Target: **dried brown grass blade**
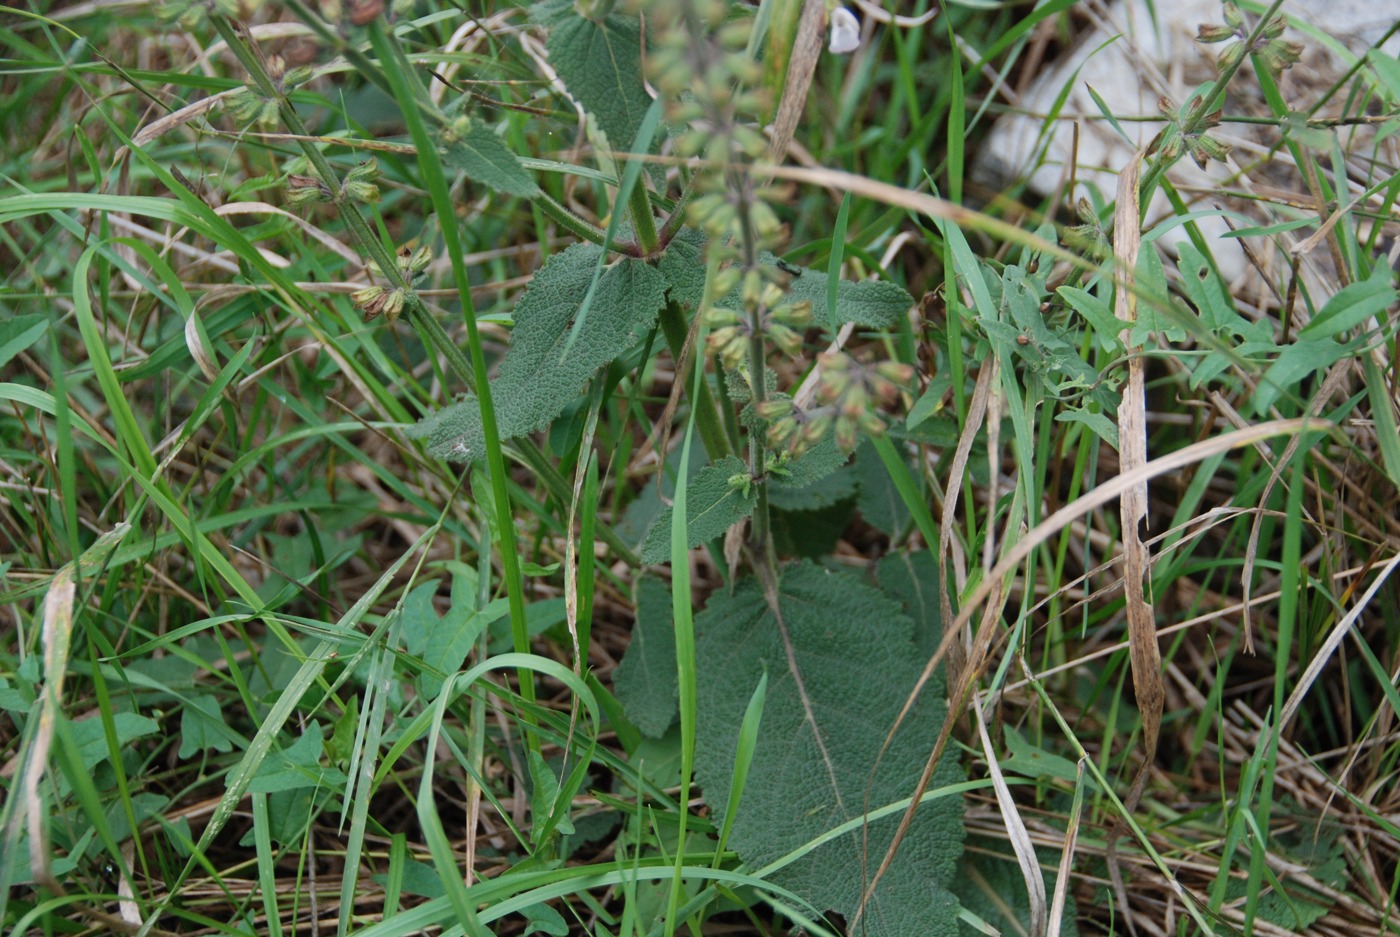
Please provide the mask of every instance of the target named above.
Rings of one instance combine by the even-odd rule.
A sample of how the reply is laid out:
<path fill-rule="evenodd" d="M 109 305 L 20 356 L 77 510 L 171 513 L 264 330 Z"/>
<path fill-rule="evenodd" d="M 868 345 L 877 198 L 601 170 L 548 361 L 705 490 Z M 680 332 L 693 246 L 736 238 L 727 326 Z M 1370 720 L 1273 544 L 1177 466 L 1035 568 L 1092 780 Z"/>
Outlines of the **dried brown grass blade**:
<path fill-rule="evenodd" d="M 1076 781 L 1076 794 L 1067 823 L 1065 837 L 1047 925 L 1047 937 L 1059 937 L 1062 930 L 1062 924 L 1067 901 L 1068 888 L 1077 844 L 1082 814 L 1084 778 L 1084 760 L 1080 759 L 1077 764 Z"/>
<path fill-rule="evenodd" d="M 983 709 L 980 705 L 973 707 L 974 718 L 988 766 L 988 771 L 1010 843 L 1027 887 L 1030 913 L 1029 933 L 1034 937 L 1044 937 L 1048 924 L 1048 912 L 1044 880 L 1029 832 L 1022 819 L 998 762 L 996 749 L 989 734 Z"/>
<path fill-rule="evenodd" d="M 46 812 L 41 787 L 57 722 L 63 715 L 63 686 L 69 660 L 74 607 L 79 567 L 86 573 L 92 566 L 104 561 L 131 529 L 129 524 L 122 523 L 98 539 L 78 560 L 62 567 L 54 576 L 44 600 L 41 629 L 44 680 L 36 728 L 19 760 L 23 767 L 17 794 L 19 809 L 14 812 L 10 829 L 6 831 L 5 843 L 12 847 L 17 842 L 21 824 L 27 826 L 30 867 L 35 880 L 58 895 L 66 894 L 61 884 L 52 876 L 48 853 L 49 839 L 44 830 Z"/>
<path fill-rule="evenodd" d="M 957 505 L 973 444 L 986 415 L 993 369 L 987 367 L 980 370 L 951 467 L 947 484 L 945 504 L 940 523 L 938 555 L 940 611 L 942 621 L 951 621 L 953 617 L 946 575 Z M 955 683 L 959 680 L 965 664 L 965 646 L 971 646 L 971 634 L 965 644 L 956 642 L 950 646 L 947 670 L 950 682 Z"/>
<path fill-rule="evenodd" d="M 1124 492 L 1120 504 L 1124 559 L 1124 587 L 1133 683 L 1143 727 L 1144 759 L 1124 804 L 1130 813 L 1136 808 L 1156 753 L 1165 691 L 1153 611 L 1145 595 L 1150 566 L 1149 550 L 1143 541 L 1147 520 L 1148 492 L 1145 477 Z M 1114 228 L 1115 280 L 1115 316 L 1124 324 L 1120 336 L 1129 353 L 1128 378 L 1119 409 L 1120 473 L 1127 476 L 1147 464 L 1147 433 L 1144 364 L 1139 349 L 1128 342 L 1136 315 L 1136 304 L 1131 288 L 1141 242 L 1138 181 L 1145 150 L 1140 150 L 1120 175 Z"/>
<path fill-rule="evenodd" d="M 827 14 L 825 0 L 805 0 L 798 24 L 783 90 L 770 137 L 769 158 L 773 163 L 781 163 L 784 159 L 804 109 L 817 62 L 823 49 L 822 36 Z"/>
<path fill-rule="evenodd" d="M 1129 636 L 1129 652 L 1134 689 L 1143 729 L 1143 759 L 1123 804 L 1128 815 L 1135 811 L 1156 757 L 1165 692 L 1154 614 L 1144 594 L 1150 567 L 1149 551 L 1143 540 L 1147 523 L 1148 492 L 1145 478 L 1125 490 L 1120 501 L 1124 594 Z M 1147 463 L 1145 379 L 1141 347 L 1132 345 L 1130 338 L 1136 318 L 1136 303 L 1131 288 L 1141 243 L 1139 192 L 1139 174 L 1145 150 L 1139 150 L 1120 174 L 1117 191 L 1114 228 L 1115 286 L 1115 316 L 1123 325 L 1119 335 L 1128 353 L 1128 375 L 1119 409 L 1119 474 L 1129 474 Z M 1116 859 L 1117 833 L 1110 833 L 1106 862 L 1116 896 L 1131 932 L 1137 933 L 1119 863 Z"/>

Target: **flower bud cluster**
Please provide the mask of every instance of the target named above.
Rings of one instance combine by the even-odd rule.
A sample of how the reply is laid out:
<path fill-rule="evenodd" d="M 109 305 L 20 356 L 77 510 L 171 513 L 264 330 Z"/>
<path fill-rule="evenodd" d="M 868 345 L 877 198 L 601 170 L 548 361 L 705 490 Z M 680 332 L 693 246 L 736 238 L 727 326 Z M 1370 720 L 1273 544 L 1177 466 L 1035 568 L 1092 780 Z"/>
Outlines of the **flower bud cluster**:
<path fill-rule="evenodd" d="M 821 372 L 817 387 L 816 397 L 821 406 L 803 409 L 790 398 L 775 396 L 756 405 L 759 415 L 769 421 L 768 442 L 776 448 L 784 448 L 795 457 L 810 449 L 833 425 L 837 444 L 845 451 L 853 451 L 859 440 L 858 433 L 879 434 L 887 428 L 876 408 L 893 404 L 913 376 L 913 367 L 897 362 L 862 363 L 842 351 L 819 356 Z"/>
<path fill-rule="evenodd" d="M 352 301 L 362 312 L 367 323 L 382 314 L 391 324 L 398 318 L 407 303 L 417 295 L 407 287 L 384 287 L 375 285 L 358 290 L 352 294 Z M 395 253 L 395 263 L 399 280 L 409 284 L 422 275 L 432 260 L 431 249 L 425 245 L 414 250 L 405 244 Z M 378 264 L 371 261 L 369 267 L 374 274 L 382 276 L 384 272 Z"/>
<path fill-rule="evenodd" d="M 668 122 L 688 128 L 673 141 L 676 153 L 684 157 L 698 156 L 712 169 L 702 170 L 697 199 L 691 202 L 687 220 L 707 233 L 715 244 L 743 243 L 756 250 L 777 240 L 783 226 L 769 204 L 785 197 L 786 189 L 757 182 L 746 166 L 764 160 L 768 144 L 760 126 L 770 107 L 770 97 L 763 85 L 763 67 L 747 50 L 751 27 L 749 18 L 726 19 L 726 5 L 720 0 L 655 0 L 647 18 L 657 29 L 656 49 L 648 59 L 649 77 L 666 102 Z"/>
<path fill-rule="evenodd" d="M 1206 44 L 1227 43 L 1217 55 L 1217 65 L 1223 72 L 1237 67 L 1247 52 L 1256 56 L 1275 77 L 1301 60 L 1302 45 L 1280 38 L 1286 26 L 1286 19 L 1281 13 L 1271 17 L 1263 26 L 1257 39 L 1250 45 L 1250 29 L 1243 12 L 1236 3 L 1227 2 L 1222 5 L 1225 24 L 1202 24 L 1198 26 L 1197 41 Z"/>
<path fill-rule="evenodd" d="M 766 151 L 766 142 L 756 120 L 767 108 L 767 95 L 761 90 L 762 66 L 746 52 L 751 25 L 747 17 L 726 21 L 727 5 L 720 0 L 655 0 L 648 13 L 648 22 L 658 29 L 657 47 L 648 59 L 649 78 L 667 102 L 667 119 L 690 128 L 676 140 L 676 150 L 683 156 L 697 155 L 714 163 L 726 164 L 736 152 L 755 160 Z"/>
<path fill-rule="evenodd" d="M 365 203 L 377 203 L 380 199 L 380 190 L 375 183 L 381 174 L 376 162 L 371 159 L 358 164 L 350 170 L 341 186 L 341 193 L 346 200 Z M 288 205 L 296 207 L 323 202 L 332 202 L 336 198 L 331 188 L 317 176 L 295 172 L 289 172 L 286 183 Z M 305 164 L 296 161 L 299 168 Z"/>
<path fill-rule="evenodd" d="M 706 320 L 711 329 L 708 340 L 711 352 L 718 355 L 727 368 L 738 368 L 744 362 L 755 330 L 787 356 L 795 356 L 801 351 L 802 330 L 811 318 L 810 302 L 786 303 L 786 294 L 780 286 L 769 279 L 766 270 L 760 267 L 749 271 L 743 277 L 742 301 L 743 311 L 712 305 L 706 313 Z"/>
<path fill-rule="evenodd" d="M 288 70 L 281 56 L 273 55 L 267 59 L 267 72 L 277 93 L 272 96 L 265 96 L 251 84 L 224 99 L 223 106 L 237 123 L 244 125 L 255 124 L 264 127 L 274 127 L 278 121 L 279 97 L 310 81 L 315 74 L 310 66 L 301 66 Z"/>
<path fill-rule="evenodd" d="M 1111 248 L 1108 237 L 1103 225 L 1089 200 L 1081 196 L 1076 203 L 1075 211 L 1079 224 L 1066 228 L 1064 234 L 1064 241 L 1066 245 L 1095 258 L 1106 256 Z"/>
<path fill-rule="evenodd" d="M 352 302 L 362 310 L 366 323 L 383 314 L 391 324 L 399 317 L 407 300 L 407 291 L 403 288 L 387 288 L 375 285 L 361 289 L 352 294 Z"/>
<path fill-rule="evenodd" d="M 882 433 L 887 426 L 875 411 L 878 406 L 890 406 L 897 400 L 902 386 L 908 385 L 913 375 L 913 368 L 906 364 L 887 361 L 866 365 L 842 351 L 821 355 L 818 362 L 822 370 L 817 387 L 817 399 L 835 410 L 835 435 L 838 445 L 845 451 L 852 451 L 858 442 L 857 431 L 862 430 L 871 435 Z"/>
<path fill-rule="evenodd" d="M 1159 109 L 1170 122 L 1158 150 L 1161 158 L 1168 163 L 1175 161 L 1185 151 L 1203 170 L 1210 160 L 1224 161 L 1230 150 L 1231 146 L 1207 135 L 1206 131 L 1221 123 L 1222 110 L 1203 115 L 1206 104 L 1204 98 L 1198 98 L 1178 109 L 1168 98 L 1164 97 L 1159 100 Z"/>
<path fill-rule="evenodd" d="M 431 249 L 425 245 L 415 249 L 405 245 L 398 249 L 395 255 L 395 265 L 401 279 L 410 283 L 422 275 L 432 260 Z M 370 261 L 368 267 L 375 274 L 381 276 L 385 274 L 377 262 Z"/>

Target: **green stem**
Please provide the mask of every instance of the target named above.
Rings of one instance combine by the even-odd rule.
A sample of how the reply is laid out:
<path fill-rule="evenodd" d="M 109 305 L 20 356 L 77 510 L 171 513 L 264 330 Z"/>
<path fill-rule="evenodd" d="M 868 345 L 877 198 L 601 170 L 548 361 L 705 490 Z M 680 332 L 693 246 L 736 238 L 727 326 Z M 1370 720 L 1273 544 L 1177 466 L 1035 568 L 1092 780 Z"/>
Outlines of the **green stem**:
<path fill-rule="evenodd" d="M 757 506 L 753 515 L 751 544 L 755 551 L 757 561 L 767 564 L 771 562 L 769 505 L 765 472 L 765 440 L 762 433 L 750 431 L 749 436 L 749 469 L 757 484 Z M 748 361 L 750 392 L 756 408 L 766 400 L 766 355 L 763 326 L 764 305 L 761 299 L 748 310 L 750 330 L 748 345 Z M 738 213 L 746 274 L 756 268 L 756 234 L 753 228 L 748 198 L 740 198 Z M 776 567 L 768 569 L 776 582 Z"/>
<path fill-rule="evenodd" d="M 689 204 L 693 199 L 696 191 L 695 182 L 696 176 L 692 176 L 690 180 L 685 187 L 680 198 L 667 218 L 658 236 L 660 245 L 668 245 L 676 235 L 684 222 Z"/>
<path fill-rule="evenodd" d="M 1178 129 L 1184 138 L 1199 132 L 1204 121 L 1216 107 L 1222 103 L 1227 85 L 1242 65 L 1246 57 L 1242 55 L 1236 62 L 1221 72 L 1201 99 L 1201 106 L 1195 110 L 1188 121 Z M 1175 160 L 1167 161 L 1159 155 L 1145 173 L 1140 186 L 1140 198 L 1144 218 L 1149 205 L 1150 197 L 1156 186 Z M 1252 48 L 1262 34 L 1264 26 L 1276 15 L 1284 0 L 1275 0 L 1257 22 L 1245 41 L 1247 48 Z"/>
<path fill-rule="evenodd" d="M 606 238 L 605 233 L 578 216 L 541 190 L 533 199 L 534 203 L 547 215 L 563 228 L 573 234 L 595 244 L 604 245 Z M 625 250 L 625 246 L 614 243 L 611 248 Z"/>
<path fill-rule="evenodd" d="M 716 460 L 732 452 L 707 383 L 702 380 L 694 383 L 699 387 L 698 393 L 691 403 L 695 411 L 697 426 L 710 460 Z M 681 362 L 689 330 L 684 313 L 677 303 L 669 301 L 661 311 L 660 322 L 674 361 Z M 690 378 L 700 359 L 699 350 L 695 349 L 684 374 L 677 374 L 675 379 L 682 382 L 689 392 L 691 385 Z"/>
<path fill-rule="evenodd" d="M 649 256 L 657 250 L 659 242 L 656 226 L 644 178 L 639 176 L 629 194 L 629 208 L 642 256 Z"/>

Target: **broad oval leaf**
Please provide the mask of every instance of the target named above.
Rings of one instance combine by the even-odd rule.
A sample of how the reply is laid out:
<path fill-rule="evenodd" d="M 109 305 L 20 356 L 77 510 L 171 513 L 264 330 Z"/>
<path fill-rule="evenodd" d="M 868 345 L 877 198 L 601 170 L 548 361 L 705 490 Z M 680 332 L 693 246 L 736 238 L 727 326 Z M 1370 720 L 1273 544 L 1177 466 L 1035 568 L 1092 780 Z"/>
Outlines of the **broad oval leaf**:
<path fill-rule="evenodd" d="M 645 262 L 625 257 L 606 268 L 597 286 L 587 324 L 568 353 L 564 353 L 571 325 L 587 293 L 601 247 L 583 242 L 555 255 L 539 270 L 513 311 L 514 327 L 511 346 L 491 387 L 501 439 L 507 439 L 544 428 L 578 395 L 595 372 L 634 345 L 651 328 L 665 299 L 666 280 Z M 431 454 L 466 462 L 484 455 L 484 437 L 478 400 L 470 397 L 430 415 L 410 430 L 410 435 L 428 440 Z"/>
<path fill-rule="evenodd" d="M 546 0 L 533 10 L 532 17 L 550 30 L 545 44 L 552 64 L 573 99 L 593 116 L 614 150 L 625 150 L 631 146 L 652 101 L 645 88 L 642 63 L 642 38 L 639 18 L 615 12 L 598 22 L 575 12 L 573 0 Z"/>
<path fill-rule="evenodd" d="M 758 868 L 803 847 L 838 825 L 912 794 L 946 711 L 941 677 L 930 681 L 882 758 L 881 745 L 920 673 L 923 657 L 913 642 L 913 624 L 896 602 L 855 574 L 802 563 L 785 570 L 778 591 L 786 637 L 756 582 L 745 582 L 731 595 L 716 593 L 696 620 L 699 698 L 696 774 L 715 817 L 724 815 L 733 777 L 733 761 L 746 702 L 765 673 L 769 681 L 761 731 L 730 842 L 748 866 Z M 958 934 L 958 902 L 948 888 L 962 851 L 962 800 L 951 796 L 923 804 L 862 919 L 862 931 L 874 937 L 915 934 L 953 937 Z M 879 865 L 901 817 L 897 814 L 870 823 L 866 837 L 858 830 L 817 846 L 770 878 L 818 907 L 853 917 L 870 874 Z M 955 759 L 944 758 L 934 774 L 932 789 L 962 780 Z M 800 681 L 789 666 L 788 642 Z"/>

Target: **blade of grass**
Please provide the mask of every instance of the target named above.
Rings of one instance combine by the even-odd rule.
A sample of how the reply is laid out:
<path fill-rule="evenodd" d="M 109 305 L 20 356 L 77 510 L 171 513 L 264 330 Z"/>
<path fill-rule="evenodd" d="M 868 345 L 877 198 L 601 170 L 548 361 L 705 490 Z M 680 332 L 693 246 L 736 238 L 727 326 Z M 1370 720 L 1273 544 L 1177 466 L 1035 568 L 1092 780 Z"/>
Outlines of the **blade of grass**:
<path fill-rule="evenodd" d="M 664 937 L 672 937 L 676 930 L 686 849 L 689 791 L 692 776 L 697 725 L 697 672 L 689 559 L 687 503 L 690 457 L 696 423 L 693 407 L 687 419 L 680 460 L 680 475 L 676 482 L 673 506 L 670 550 L 673 623 L 675 633 L 680 725 L 681 729 L 680 780 L 677 845 L 664 925 Z M 696 367 L 694 371 L 692 399 L 698 399 L 699 388 L 704 379 L 704 369 Z M 707 272 L 705 291 L 708 295 L 714 270 L 713 262 Z M 705 330 L 702 320 L 696 346 L 704 348 Z"/>
<path fill-rule="evenodd" d="M 453 206 L 446 178 L 434 144 L 420 115 L 415 95 L 408 82 L 418 82 L 411 71 L 387 66 L 386 74 L 417 149 L 418 165 L 438 218 L 445 249 L 450 259 L 467 329 L 472 371 L 478 378 L 475 388 L 481 412 L 490 482 L 497 516 L 505 520 L 512 517 L 505 465 L 481 340 L 479 332 Z M 516 653 L 528 653 L 530 641 L 527 630 L 523 586 L 513 523 L 501 522 L 495 528 L 499 540 L 500 556 L 510 607 L 512 637 Z M 371 43 L 383 64 L 401 62 L 402 54 L 377 21 L 370 26 Z M 522 696 L 530 703 L 535 699 L 533 676 L 528 670 L 518 674 Z M 526 732 L 526 745 L 538 752 L 538 738 Z"/>

